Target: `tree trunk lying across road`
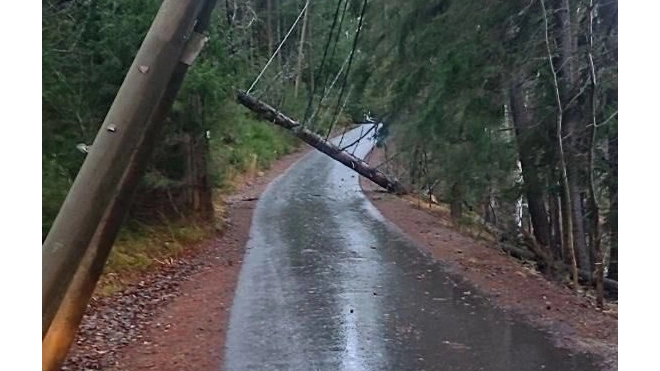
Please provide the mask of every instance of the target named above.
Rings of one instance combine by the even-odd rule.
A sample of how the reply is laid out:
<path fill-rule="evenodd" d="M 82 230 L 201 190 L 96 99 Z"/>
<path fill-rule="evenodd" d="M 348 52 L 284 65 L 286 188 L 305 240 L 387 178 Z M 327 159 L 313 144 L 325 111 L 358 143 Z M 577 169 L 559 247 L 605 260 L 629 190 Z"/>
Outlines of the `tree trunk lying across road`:
<path fill-rule="evenodd" d="M 339 162 L 352 169 L 385 189 L 389 192 L 397 194 L 404 194 L 408 193 L 406 189 L 398 180 L 391 177 L 377 169 L 372 167 L 362 160 L 342 150 L 319 135 L 309 130 L 297 122 L 283 114 L 269 105 L 243 92 L 238 92 L 237 98 L 239 103 L 258 114 L 263 120 L 268 121 L 292 131 L 292 133 L 305 142 Z"/>

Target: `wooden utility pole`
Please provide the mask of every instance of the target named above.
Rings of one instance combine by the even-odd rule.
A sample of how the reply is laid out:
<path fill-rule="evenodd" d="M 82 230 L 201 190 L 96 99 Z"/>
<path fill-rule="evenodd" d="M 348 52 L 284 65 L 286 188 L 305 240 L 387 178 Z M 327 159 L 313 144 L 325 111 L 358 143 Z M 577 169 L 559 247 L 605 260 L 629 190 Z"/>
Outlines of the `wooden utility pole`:
<path fill-rule="evenodd" d="M 162 116 L 163 102 L 170 108 L 173 99 L 163 99 L 171 85 L 174 72 L 181 59 L 186 57 L 184 51 L 193 39 L 200 40 L 193 31 L 198 19 L 208 0 L 164 0 L 125 78 L 84 163 L 66 198 L 42 247 L 42 338 L 44 338 L 85 255 L 92 241 L 97 249 L 106 245 L 109 238 L 111 245 L 127 208 L 123 201 L 133 192 L 126 185 L 138 180 L 144 169 L 131 163 L 137 156 L 148 156 L 149 152 L 141 149 L 145 140 L 144 136 L 157 132 L 161 125 L 162 118 L 156 122 L 154 118 Z M 98 251 L 85 258 L 87 267 L 97 267 L 99 261 L 105 262 L 108 253 Z M 101 230 L 99 226 L 104 215 L 107 215 Z M 98 240 L 93 240 L 95 234 L 99 235 Z M 126 175 L 135 170 L 135 175 Z M 91 268 L 87 276 L 96 268 Z M 156 127 L 150 129 L 151 123 Z"/>
<path fill-rule="evenodd" d="M 304 47 L 306 30 L 308 22 L 309 4 L 309 0 L 307 0 L 305 4 L 305 9 L 302 28 L 301 31 L 301 36 L 299 44 L 297 65 L 296 78 L 294 86 L 294 96 L 296 97 L 298 96 L 299 86 L 301 82 L 302 74 L 302 66 L 304 51 Z"/>
<path fill-rule="evenodd" d="M 122 222 L 130 206 L 137 185 L 146 168 L 161 128 L 160 124 L 165 120 L 181 86 L 190 63 L 200 46 L 195 38 L 189 45 L 183 55 L 191 58 L 183 62 L 179 62 L 175 69 L 162 99 L 147 124 L 138 146 L 132 155 L 129 166 L 121 179 L 118 189 L 120 190 L 107 209 L 82 260 L 42 343 L 42 371 L 56 371 L 60 369 L 73 342 L 86 308 L 95 288 Z M 204 6 L 201 10 L 195 30 L 197 35 L 201 35 L 207 28 L 216 0 L 206 0 Z"/>
<path fill-rule="evenodd" d="M 377 169 L 372 167 L 362 160 L 336 146 L 317 134 L 304 127 L 299 123 L 286 116 L 269 105 L 243 92 L 239 92 L 237 97 L 240 104 L 257 113 L 264 120 L 285 128 L 291 131 L 299 138 L 332 158 L 357 172 L 390 192 L 398 194 L 406 194 L 408 190 L 396 179 L 391 177 Z"/>

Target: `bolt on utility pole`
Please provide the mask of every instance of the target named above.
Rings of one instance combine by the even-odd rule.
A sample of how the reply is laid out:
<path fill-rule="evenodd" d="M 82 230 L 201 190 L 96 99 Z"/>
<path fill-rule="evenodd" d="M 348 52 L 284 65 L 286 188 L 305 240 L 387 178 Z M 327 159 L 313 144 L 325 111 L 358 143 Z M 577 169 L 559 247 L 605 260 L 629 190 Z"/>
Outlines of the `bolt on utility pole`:
<path fill-rule="evenodd" d="M 57 312 L 42 342 L 42 371 L 59 371 L 72 344 L 87 307 L 123 220 L 130 206 L 137 185 L 146 168 L 150 154 L 153 150 L 163 122 L 167 116 L 181 86 L 188 68 L 205 42 L 203 34 L 208 27 L 211 15 L 217 0 L 205 0 L 194 29 L 195 38 L 191 38 L 186 47 L 182 59 L 176 67 L 160 102 L 146 125 L 145 130 L 136 149 L 133 153 L 130 162 L 121 179 L 116 197 L 112 199 L 76 272 Z"/>
<path fill-rule="evenodd" d="M 42 247 L 42 339 L 44 338 L 90 245 L 94 248 L 107 245 L 107 239 L 111 239 L 110 248 L 116 234 L 114 224 L 121 223 L 127 207 L 121 199 L 133 194 L 130 184 L 138 181 L 143 172 L 143 166 L 131 165 L 137 157 L 148 157 L 150 151 L 139 150 L 148 140 L 145 136 L 157 133 L 174 97 L 167 98 L 166 94 L 174 81 L 173 76 L 182 59 L 191 59 L 190 55 L 186 56 L 191 41 L 196 38 L 195 29 L 209 0 L 164 0 L 123 82 L 111 107 Z M 88 258 L 86 266 L 97 265 L 99 260 L 105 261 L 108 253 L 96 253 Z M 104 213 L 107 218 L 103 222 L 105 226 L 100 226 Z M 103 237 L 93 241 L 95 233 Z"/>

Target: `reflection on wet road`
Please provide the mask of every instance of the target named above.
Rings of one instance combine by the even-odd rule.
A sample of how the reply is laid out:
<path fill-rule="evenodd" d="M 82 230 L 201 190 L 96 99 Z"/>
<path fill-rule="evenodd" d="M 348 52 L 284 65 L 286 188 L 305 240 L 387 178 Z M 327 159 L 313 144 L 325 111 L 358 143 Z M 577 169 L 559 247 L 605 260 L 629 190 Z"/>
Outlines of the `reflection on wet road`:
<path fill-rule="evenodd" d="M 587 371 L 596 369 L 590 360 L 581 355 L 570 357 L 566 351 L 554 347 L 544 334 L 525 325 L 487 303 L 471 289 L 445 273 L 440 265 L 421 253 L 408 239 L 387 223 L 361 192 L 356 173 L 317 151 L 306 156 L 270 185 L 259 200 L 253 219 L 250 238 L 231 313 L 225 353 L 226 371 L 261 370 L 507 370 L 519 371 L 530 370 Z M 363 140 L 356 149 L 355 155 L 363 158 L 373 144 Z M 347 133 L 344 143 L 349 143 L 361 135 L 359 129 Z"/>

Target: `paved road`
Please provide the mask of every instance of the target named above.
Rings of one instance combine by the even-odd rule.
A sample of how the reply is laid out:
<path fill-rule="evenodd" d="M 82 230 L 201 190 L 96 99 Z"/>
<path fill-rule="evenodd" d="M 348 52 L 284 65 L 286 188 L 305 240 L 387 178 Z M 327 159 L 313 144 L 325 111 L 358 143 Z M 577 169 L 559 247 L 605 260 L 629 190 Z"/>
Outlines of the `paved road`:
<path fill-rule="evenodd" d="M 596 369 L 586 357 L 569 355 L 553 345 L 544 335 L 496 309 L 443 271 L 441 266 L 419 252 L 409 240 L 383 219 L 360 191 L 357 174 L 316 151 L 302 159 L 272 183 L 259 200 L 254 214 L 251 234 L 230 317 L 225 357 L 226 371 L 263 370 L 447 370 L 492 370 L 523 371 L 528 370 L 587 371 Z M 372 144 L 363 141 L 356 149 L 355 155 L 365 156 Z M 357 130 L 347 134 L 344 143 L 349 143 L 361 133 Z"/>

